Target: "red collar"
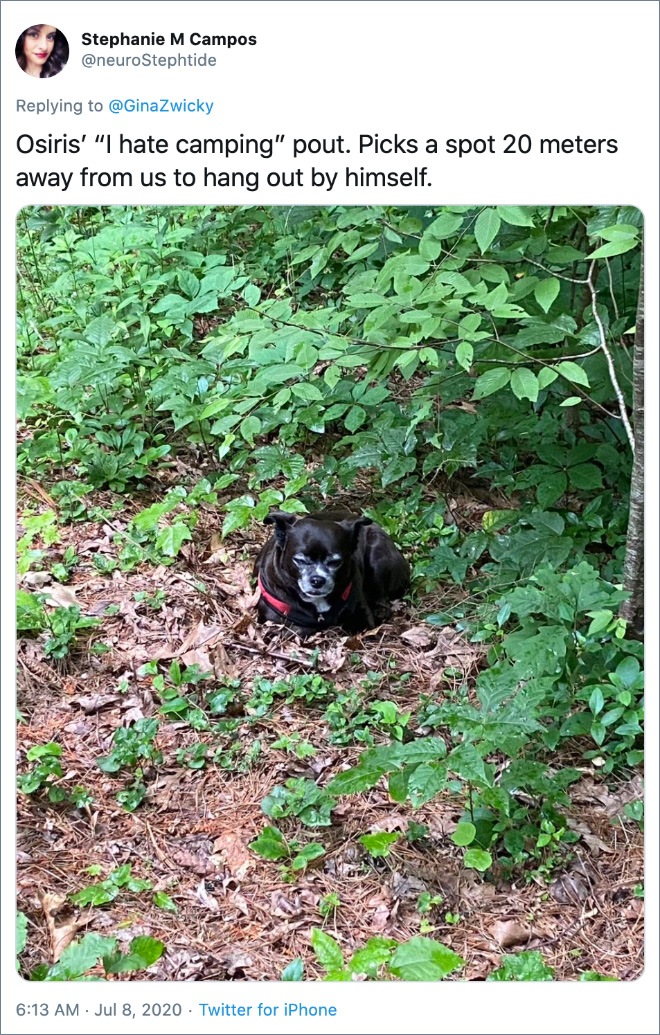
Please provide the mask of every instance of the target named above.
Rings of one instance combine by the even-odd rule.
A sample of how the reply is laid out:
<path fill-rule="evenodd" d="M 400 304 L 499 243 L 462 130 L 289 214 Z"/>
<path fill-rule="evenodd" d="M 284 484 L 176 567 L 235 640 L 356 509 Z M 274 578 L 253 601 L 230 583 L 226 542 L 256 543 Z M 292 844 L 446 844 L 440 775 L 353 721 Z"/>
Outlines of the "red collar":
<path fill-rule="evenodd" d="M 280 600 L 275 597 L 265 589 L 260 572 L 258 575 L 258 585 L 262 596 L 276 611 L 284 616 L 288 616 L 292 609 L 292 605 L 286 603 Z M 352 588 L 352 583 L 349 583 L 341 595 L 342 602 L 346 602 L 350 595 Z"/>

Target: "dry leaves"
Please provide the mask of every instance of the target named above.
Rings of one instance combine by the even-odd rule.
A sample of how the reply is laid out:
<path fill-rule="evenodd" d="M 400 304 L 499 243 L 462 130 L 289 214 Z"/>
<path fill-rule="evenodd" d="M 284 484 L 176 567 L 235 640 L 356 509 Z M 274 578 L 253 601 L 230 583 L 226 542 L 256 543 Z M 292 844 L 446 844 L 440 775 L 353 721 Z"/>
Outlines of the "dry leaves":
<path fill-rule="evenodd" d="M 245 876 L 250 869 L 254 868 L 255 863 L 242 837 L 237 833 L 228 831 L 216 839 L 213 846 L 214 855 L 217 855 L 222 863 L 233 876 L 240 880 Z"/>
<path fill-rule="evenodd" d="M 532 934 L 529 928 L 514 920 L 497 920 L 490 928 L 493 937 L 499 946 L 504 949 L 509 949 L 518 946 L 523 947 L 528 943 Z"/>
<path fill-rule="evenodd" d="M 74 939 L 79 929 L 87 924 L 92 916 L 91 911 L 87 911 L 76 918 L 70 918 L 64 923 L 58 926 L 54 918 L 57 913 L 67 901 L 66 895 L 44 892 L 40 892 L 39 897 L 46 921 L 49 937 L 52 963 L 56 963 L 64 951 Z"/>

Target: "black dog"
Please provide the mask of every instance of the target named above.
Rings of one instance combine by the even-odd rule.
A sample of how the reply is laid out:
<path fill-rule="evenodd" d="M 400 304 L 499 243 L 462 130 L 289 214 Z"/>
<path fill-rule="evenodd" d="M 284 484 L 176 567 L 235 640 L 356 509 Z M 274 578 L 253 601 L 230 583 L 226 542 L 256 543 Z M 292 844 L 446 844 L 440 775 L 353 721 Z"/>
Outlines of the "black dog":
<path fill-rule="evenodd" d="M 261 591 L 258 609 L 260 619 L 288 624 L 305 633 L 333 626 L 341 626 L 346 632 L 353 633 L 372 628 L 391 615 L 390 601 L 402 597 L 410 587 L 410 571 L 408 563 L 384 530 L 370 519 L 339 508 L 301 517 L 283 512 L 274 512 L 265 517 L 265 523 L 275 525 L 275 535 L 265 544 L 257 558 L 254 569 Z"/>

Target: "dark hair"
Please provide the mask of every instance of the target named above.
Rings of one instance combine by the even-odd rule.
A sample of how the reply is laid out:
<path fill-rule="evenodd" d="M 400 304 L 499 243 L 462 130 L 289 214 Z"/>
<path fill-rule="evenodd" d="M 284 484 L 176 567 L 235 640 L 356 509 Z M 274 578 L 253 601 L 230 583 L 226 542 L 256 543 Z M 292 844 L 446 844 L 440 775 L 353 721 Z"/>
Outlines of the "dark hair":
<path fill-rule="evenodd" d="M 69 56 L 69 47 L 67 39 L 60 30 L 56 29 L 53 49 L 42 69 L 40 77 L 45 78 L 57 75 L 67 63 Z M 27 63 L 24 52 L 24 44 L 26 36 L 31 30 L 39 28 L 46 23 L 36 23 L 22 32 L 17 41 L 15 48 L 15 53 L 17 61 L 22 70 L 25 71 Z"/>

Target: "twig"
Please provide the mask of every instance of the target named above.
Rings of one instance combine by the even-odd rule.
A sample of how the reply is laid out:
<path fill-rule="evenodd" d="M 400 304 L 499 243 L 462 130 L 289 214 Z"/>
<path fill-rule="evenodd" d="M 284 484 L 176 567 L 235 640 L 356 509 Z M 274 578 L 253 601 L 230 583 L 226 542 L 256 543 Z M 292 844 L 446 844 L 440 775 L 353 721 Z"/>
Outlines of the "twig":
<path fill-rule="evenodd" d="M 633 455 L 635 451 L 634 437 L 628 416 L 625 400 L 619 384 L 611 353 L 607 344 L 604 328 L 597 306 L 597 295 L 593 280 L 593 276 L 596 265 L 596 260 L 592 260 L 588 277 L 586 282 L 590 290 L 592 302 L 592 311 L 599 330 L 600 338 L 600 346 L 606 357 L 611 382 L 618 400 L 619 410 Z"/>
<path fill-rule="evenodd" d="M 619 310 L 614 291 L 612 274 L 609 260 L 605 257 L 605 263 L 607 268 L 610 294 L 616 319 L 619 320 Z"/>

